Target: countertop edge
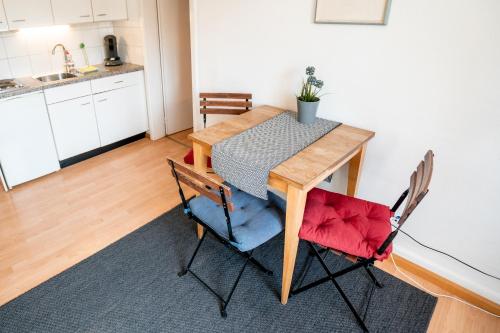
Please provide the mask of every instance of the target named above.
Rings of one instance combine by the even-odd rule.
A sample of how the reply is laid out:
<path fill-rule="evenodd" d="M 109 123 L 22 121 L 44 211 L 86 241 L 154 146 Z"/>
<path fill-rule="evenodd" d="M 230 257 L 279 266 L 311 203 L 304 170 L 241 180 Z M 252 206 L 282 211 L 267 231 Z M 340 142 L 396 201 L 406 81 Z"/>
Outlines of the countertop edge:
<path fill-rule="evenodd" d="M 123 65 L 112 67 L 105 67 L 102 65 L 94 65 L 100 70 L 97 72 L 91 73 L 73 78 L 47 83 L 41 82 L 31 77 L 17 78 L 15 80 L 23 84 L 23 87 L 6 91 L 0 93 L 0 100 L 7 98 L 39 91 L 42 91 L 66 85 L 104 78 L 106 77 L 135 72 L 144 70 L 144 66 L 128 63 L 124 63 Z"/>

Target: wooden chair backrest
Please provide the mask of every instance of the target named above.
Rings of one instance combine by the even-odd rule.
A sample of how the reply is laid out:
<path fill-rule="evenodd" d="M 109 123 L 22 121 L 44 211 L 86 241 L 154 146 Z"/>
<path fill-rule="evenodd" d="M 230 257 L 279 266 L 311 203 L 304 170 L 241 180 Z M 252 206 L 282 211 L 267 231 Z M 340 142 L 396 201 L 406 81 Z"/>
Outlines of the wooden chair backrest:
<path fill-rule="evenodd" d="M 406 205 L 399 221 L 399 225 L 401 226 L 428 192 L 433 170 L 433 160 L 434 154 L 430 149 L 426 154 L 423 161 L 421 161 L 417 167 L 416 171 L 413 172 L 410 179 L 410 186 L 408 192 Z"/>
<path fill-rule="evenodd" d="M 222 206 L 223 202 L 220 192 L 222 190 L 224 194 L 229 211 L 234 211 L 234 206 L 231 200 L 232 193 L 230 187 L 210 177 L 206 174 L 195 170 L 192 166 L 182 163 L 170 158 L 166 158 L 171 168 L 172 174 L 179 182 L 184 184 L 191 188 L 200 194 L 205 196 L 216 203 Z"/>
<path fill-rule="evenodd" d="M 200 114 L 218 114 L 239 115 L 248 111 L 252 108 L 252 94 L 244 93 L 200 93 Z"/>

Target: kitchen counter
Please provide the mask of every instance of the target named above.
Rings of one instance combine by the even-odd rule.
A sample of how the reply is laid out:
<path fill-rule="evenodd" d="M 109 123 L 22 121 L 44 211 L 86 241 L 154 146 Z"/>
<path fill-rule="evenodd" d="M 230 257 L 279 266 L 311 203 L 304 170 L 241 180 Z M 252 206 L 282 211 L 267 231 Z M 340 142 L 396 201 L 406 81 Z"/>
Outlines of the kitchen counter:
<path fill-rule="evenodd" d="M 86 74 L 81 74 L 76 77 L 50 82 L 42 82 L 32 77 L 16 78 L 17 82 L 21 83 L 24 87 L 10 89 L 0 92 L 0 99 L 14 96 L 61 86 L 74 83 L 97 79 L 105 77 L 128 73 L 143 70 L 144 66 L 128 63 L 124 63 L 123 65 L 110 67 L 106 67 L 102 64 L 93 66 L 98 68 L 97 72 Z"/>

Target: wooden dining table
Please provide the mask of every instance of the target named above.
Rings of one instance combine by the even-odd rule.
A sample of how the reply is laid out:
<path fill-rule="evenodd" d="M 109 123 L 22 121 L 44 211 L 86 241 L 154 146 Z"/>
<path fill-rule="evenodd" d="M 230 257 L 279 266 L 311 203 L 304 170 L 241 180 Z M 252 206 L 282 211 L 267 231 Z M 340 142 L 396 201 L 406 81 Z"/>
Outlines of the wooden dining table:
<path fill-rule="evenodd" d="M 268 184 L 271 188 L 282 192 L 286 197 L 286 216 L 281 295 L 281 303 L 286 304 L 288 300 L 295 264 L 299 241 L 298 233 L 301 226 L 308 192 L 341 167 L 349 163 L 346 195 L 354 196 L 357 190 L 366 149 L 368 141 L 375 136 L 374 132 L 342 124 L 315 142 L 271 170 L 268 180 Z M 212 145 L 236 135 L 265 121 L 286 110 L 271 106 L 260 106 L 250 111 L 191 134 L 189 136 L 193 143 L 194 157 L 194 167 L 200 171 L 207 171 L 207 158 L 211 156 Z M 201 235 L 203 231 L 200 225 L 197 233 Z"/>

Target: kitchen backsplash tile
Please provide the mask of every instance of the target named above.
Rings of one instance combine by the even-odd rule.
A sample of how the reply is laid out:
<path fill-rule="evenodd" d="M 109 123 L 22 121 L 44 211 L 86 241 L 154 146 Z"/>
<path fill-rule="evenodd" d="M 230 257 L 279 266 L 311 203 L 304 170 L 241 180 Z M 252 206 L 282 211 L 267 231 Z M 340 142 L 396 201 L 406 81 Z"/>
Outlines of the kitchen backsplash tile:
<path fill-rule="evenodd" d="M 102 63 L 105 56 L 104 53 L 104 49 L 103 47 L 99 47 L 97 48 L 89 48 L 87 51 L 88 56 L 90 64 L 95 64 Z M 83 60 L 83 56 L 82 54 L 82 58 Z"/>
<path fill-rule="evenodd" d="M 7 59 L 0 59 L 0 79 L 4 79 L 11 78 L 12 76 L 10 69 L 9 63 Z"/>
<path fill-rule="evenodd" d="M 20 57 L 29 55 L 28 45 L 26 40 L 22 36 L 18 36 L 14 33 L 13 35 L 12 33 L 3 38 L 6 52 L 8 58 Z"/>
<path fill-rule="evenodd" d="M 118 47 L 118 53 L 123 61 L 137 64 L 144 65 L 144 18 L 142 8 L 142 0 L 127 0 L 128 16 L 129 19 L 125 21 L 117 21 L 113 22 L 114 33 L 117 39 Z"/>
<path fill-rule="evenodd" d="M 46 54 L 50 51 L 49 49 L 48 40 L 46 36 L 34 36 L 30 38 L 25 37 L 23 37 L 26 41 L 27 39 L 28 49 L 28 53 L 29 55 L 42 54 Z"/>
<path fill-rule="evenodd" d="M 53 72 L 52 71 L 52 60 L 48 53 L 42 53 L 44 54 L 39 54 L 31 55 L 30 58 L 32 73 L 40 74 Z"/>
<path fill-rule="evenodd" d="M 0 38 L 0 61 L 1 59 L 5 59 L 7 58 L 7 54 L 5 48 L 4 43 L 2 38 Z"/>
<path fill-rule="evenodd" d="M 64 67 L 63 52 L 58 48 L 54 57 L 51 53 L 52 49 L 57 43 L 61 43 L 70 50 L 77 68 L 85 66 L 84 56 L 79 47 L 81 42 L 85 42 L 90 64 L 97 64 L 102 63 L 104 58 L 103 37 L 109 34 L 114 34 L 113 24 L 108 22 L 75 25 L 71 26 L 58 26 L 39 28 L 33 28 L 12 32 L 0 32 L 0 78 L 28 76 L 62 71 Z"/>
<path fill-rule="evenodd" d="M 32 72 L 30 60 L 29 56 L 22 56 L 20 57 L 8 58 L 12 76 L 15 77 L 23 77 L 32 75 Z"/>
<path fill-rule="evenodd" d="M 144 65 L 144 56 L 143 27 L 133 27 L 129 26 L 125 27 L 115 25 L 115 34 L 117 39 L 118 47 L 118 52 L 123 61 Z"/>

